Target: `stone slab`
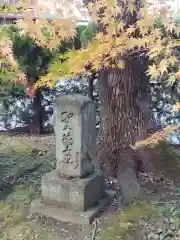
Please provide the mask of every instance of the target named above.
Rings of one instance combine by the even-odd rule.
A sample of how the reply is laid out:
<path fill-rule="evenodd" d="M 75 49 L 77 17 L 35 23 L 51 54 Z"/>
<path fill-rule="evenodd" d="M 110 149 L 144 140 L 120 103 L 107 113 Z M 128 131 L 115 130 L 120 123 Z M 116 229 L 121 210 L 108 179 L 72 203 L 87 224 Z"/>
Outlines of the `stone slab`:
<path fill-rule="evenodd" d="M 92 207 L 97 204 L 99 200 L 105 196 L 105 190 L 104 175 L 101 170 L 95 170 L 94 172 L 85 178 L 81 179 L 77 178 L 62 178 L 57 171 L 53 171 L 44 175 L 41 182 L 42 194 L 42 201 L 46 204 L 55 205 L 53 206 L 68 208 L 81 211 L 84 211 Z"/>
<path fill-rule="evenodd" d="M 72 209 L 60 208 L 51 205 L 47 205 L 43 203 L 41 198 L 35 200 L 31 203 L 30 210 L 30 214 L 40 214 L 49 217 L 58 221 L 76 224 L 84 226 L 88 226 L 89 225 L 93 222 L 94 218 L 98 217 L 99 213 L 104 210 L 104 207 L 106 207 L 116 195 L 116 192 L 114 191 L 107 190 L 106 193 L 106 197 L 105 197 L 99 201 L 98 205 L 88 210 L 83 212 L 79 211 L 73 211 Z"/>
<path fill-rule="evenodd" d="M 94 165 L 92 159 L 92 152 L 94 151 L 96 142 L 96 110 L 95 103 L 91 99 L 86 96 L 75 94 L 70 95 L 59 96 L 56 100 L 54 115 L 54 127 L 56 138 L 56 156 L 57 162 L 56 169 L 62 174 L 67 176 L 76 177 L 85 177 L 91 173 L 94 169 Z"/>

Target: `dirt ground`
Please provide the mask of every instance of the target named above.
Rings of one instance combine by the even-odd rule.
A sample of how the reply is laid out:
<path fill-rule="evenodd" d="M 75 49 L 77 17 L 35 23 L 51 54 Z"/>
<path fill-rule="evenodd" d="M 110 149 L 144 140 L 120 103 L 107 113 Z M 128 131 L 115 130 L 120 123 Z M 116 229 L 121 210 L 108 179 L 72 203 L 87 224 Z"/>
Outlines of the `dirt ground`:
<path fill-rule="evenodd" d="M 91 240 L 99 239 L 103 240 L 128 239 L 140 240 L 143 239 L 180 239 L 180 188 L 176 182 L 176 176 L 180 171 L 176 162 L 176 174 L 174 174 L 174 180 L 161 176 L 155 176 L 149 173 L 140 175 L 143 186 L 147 192 L 148 198 L 144 201 L 133 201 L 129 207 L 122 208 L 119 201 L 115 199 L 111 204 L 89 229 L 81 229 L 81 226 L 77 226 L 59 222 L 40 216 L 29 216 L 28 212 L 29 206 L 32 200 L 41 194 L 40 187 L 41 176 L 55 168 L 55 140 L 53 136 L 49 135 L 41 137 L 15 136 L 15 137 L 2 134 L 0 137 L 0 240 L 63 240 L 84 240 L 82 239 Z M 153 186 L 154 191 L 149 190 Z M 176 149 L 178 155 L 180 151 Z"/>

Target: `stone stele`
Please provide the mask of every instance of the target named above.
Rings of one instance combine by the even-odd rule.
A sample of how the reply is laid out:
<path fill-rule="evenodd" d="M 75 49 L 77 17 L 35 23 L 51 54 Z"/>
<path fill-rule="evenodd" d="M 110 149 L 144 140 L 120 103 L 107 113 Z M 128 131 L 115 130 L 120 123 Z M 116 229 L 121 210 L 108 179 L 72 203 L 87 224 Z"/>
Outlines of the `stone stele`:
<path fill-rule="evenodd" d="M 32 202 L 30 210 L 31 213 L 39 213 L 52 218 L 65 222 L 71 222 L 84 225 L 90 224 L 98 214 L 111 200 L 115 195 L 115 191 L 106 191 L 105 189 L 104 176 L 101 170 L 94 168 L 92 154 L 96 146 L 96 108 L 94 102 L 86 96 L 78 95 L 65 95 L 57 98 L 54 113 L 54 129 L 56 137 L 56 160 L 57 158 L 56 170 L 46 174 L 42 177 L 41 186 L 42 194 L 41 198 Z"/>
<path fill-rule="evenodd" d="M 57 167 L 57 171 L 62 175 L 73 177 L 84 177 L 90 174 L 93 170 L 93 163 L 91 160 L 90 155 L 91 149 L 95 147 L 96 135 L 96 111 L 95 104 L 88 98 L 84 96 L 79 95 L 70 96 L 72 95 L 65 95 L 65 96 L 58 98 L 56 102 L 55 111 L 54 121 L 56 138 L 56 149 Z"/>

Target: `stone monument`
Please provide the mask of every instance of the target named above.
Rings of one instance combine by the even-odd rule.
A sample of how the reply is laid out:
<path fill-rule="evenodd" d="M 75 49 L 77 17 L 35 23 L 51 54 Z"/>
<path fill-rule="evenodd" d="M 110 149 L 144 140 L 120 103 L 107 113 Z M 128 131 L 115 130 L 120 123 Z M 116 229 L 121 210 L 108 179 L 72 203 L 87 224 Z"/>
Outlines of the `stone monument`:
<path fill-rule="evenodd" d="M 115 192 L 105 190 L 104 177 L 102 171 L 94 168 L 94 165 L 91 157 L 96 145 L 96 112 L 95 105 L 92 100 L 87 97 L 79 95 L 65 95 L 57 98 L 55 106 L 54 117 L 54 128 L 56 139 L 56 157 L 57 161 L 56 170 L 46 174 L 42 178 L 41 186 L 42 194 L 41 198 L 32 202 L 30 209 L 31 213 L 39 213 L 57 220 L 67 222 L 71 222 L 79 224 L 90 224 L 104 206 L 110 202 L 115 195 Z"/>

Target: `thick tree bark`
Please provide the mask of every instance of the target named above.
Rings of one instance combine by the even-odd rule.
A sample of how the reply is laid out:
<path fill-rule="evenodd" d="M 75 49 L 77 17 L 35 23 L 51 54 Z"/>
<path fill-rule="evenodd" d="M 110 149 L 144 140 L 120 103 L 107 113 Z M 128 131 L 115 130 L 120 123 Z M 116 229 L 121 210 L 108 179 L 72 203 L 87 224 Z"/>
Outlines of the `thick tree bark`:
<path fill-rule="evenodd" d="M 101 137 L 98 151 L 97 160 L 99 166 L 104 169 L 106 176 L 113 176 L 117 178 L 120 186 L 123 197 L 136 197 L 142 192 L 138 181 L 137 174 L 139 163 L 135 152 L 132 147 L 136 141 L 146 139 L 150 130 L 152 130 L 156 125 L 151 108 L 151 104 L 149 90 L 149 84 L 148 79 L 145 73 L 145 66 L 147 66 L 147 62 L 145 58 L 142 58 L 137 58 L 129 59 L 126 63 L 125 69 L 122 70 L 118 69 L 110 69 L 110 68 L 101 70 L 99 74 L 99 87 L 101 107 L 101 113 L 103 133 Z"/>

